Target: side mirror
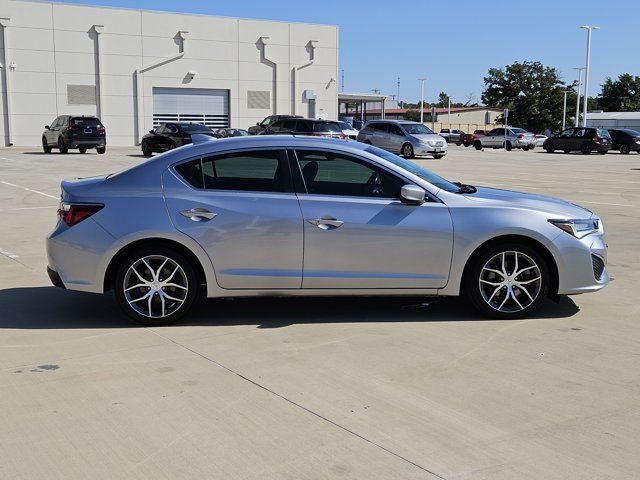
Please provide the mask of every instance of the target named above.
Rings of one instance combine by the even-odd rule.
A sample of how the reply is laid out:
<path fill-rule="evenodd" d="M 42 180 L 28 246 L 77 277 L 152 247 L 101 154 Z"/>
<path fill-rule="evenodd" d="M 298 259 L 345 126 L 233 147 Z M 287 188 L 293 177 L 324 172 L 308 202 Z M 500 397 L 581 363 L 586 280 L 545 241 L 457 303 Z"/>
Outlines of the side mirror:
<path fill-rule="evenodd" d="M 256 122 L 256 126 L 260 126 L 260 122 Z"/>
<path fill-rule="evenodd" d="M 50 130 L 50 126 L 49 125 L 45 125 L 45 127 L 43 127 L 47 130 Z"/>
<path fill-rule="evenodd" d="M 402 186 L 400 194 L 401 198 L 404 203 L 415 205 L 420 205 L 425 203 L 425 191 L 421 188 L 415 185 L 408 184 L 403 186 Z"/>
<path fill-rule="evenodd" d="M 155 130 L 153 129 L 151 130 L 149 130 L 150 135 L 151 134 L 155 133 Z"/>

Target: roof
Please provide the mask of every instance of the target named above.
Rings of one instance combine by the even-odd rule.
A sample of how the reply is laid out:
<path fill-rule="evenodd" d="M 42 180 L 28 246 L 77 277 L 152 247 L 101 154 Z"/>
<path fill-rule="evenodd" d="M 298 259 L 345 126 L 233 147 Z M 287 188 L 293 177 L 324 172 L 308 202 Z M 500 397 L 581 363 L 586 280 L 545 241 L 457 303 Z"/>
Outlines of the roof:
<path fill-rule="evenodd" d="M 367 93 L 343 92 L 338 92 L 338 102 L 356 101 L 375 102 L 380 102 L 386 100 L 388 96 L 386 95 Z"/>
<path fill-rule="evenodd" d="M 475 111 L 490 111 L 498 113 L 502 113 L 503 109 L 494 107 L 478 106 L 473 107 L 452 107 L 450 110 L 451 113 L 461 113 Z M 419 111 L 419 108 L 387 109 L 385 109 L 385 115 L 395 115 L 393 114 L 402 115 L 409 111 Z M 438 115 L 445 114 L 449 112 L 448 108 L 444 107 L 444 108 L 439 107 L 435 109 Z M 367 109 L 367 114 L 381 113 L 381 109 Z M 430 113 L 431 107 L 425 106 L 424 111 L 426 113 Z"/>
<path fill-rule="evenodd" d="M 636 119 L 640 119 L 640 112 L 587 112 L 586 117 L 591 120 L 599 120 L 618 119 L 627 120 Z"/>

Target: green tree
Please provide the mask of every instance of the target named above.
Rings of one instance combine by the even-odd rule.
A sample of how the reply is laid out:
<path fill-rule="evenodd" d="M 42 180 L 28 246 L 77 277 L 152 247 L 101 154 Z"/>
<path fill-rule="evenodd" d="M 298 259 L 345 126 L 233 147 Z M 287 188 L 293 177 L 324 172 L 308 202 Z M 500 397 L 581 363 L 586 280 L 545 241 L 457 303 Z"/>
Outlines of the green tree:
<path fill-rule="evenodd" d="M 606 111 L 636 111 L 640 110 L 640 77 L 626 73 L 619 76 L 617 80 L 613 80 L 608 77 L 602 86 L 601 92 L 598 96 L 597 100 L 599 108 Z"/>
<path fill-rule="evenodd" d="M 485 88 L 482 94 L 482 102 L 488 106 L 509 109 L 509 116 L 508 121 L 510 125 L 521 127 L 533 132 L 541 132 L 548 128 L 554 131 L 560 129 L 562 122 L 563 100 L 563 91 L 569 87 L 561 79 L 556 69 L 551 67 L 546 67 L 540 62 L 523 61 L 514 63 L 503 68 L 491 68 L 484 80 Z M 498 122 L 503 123 L 504 119 L 500 116 Z"/>

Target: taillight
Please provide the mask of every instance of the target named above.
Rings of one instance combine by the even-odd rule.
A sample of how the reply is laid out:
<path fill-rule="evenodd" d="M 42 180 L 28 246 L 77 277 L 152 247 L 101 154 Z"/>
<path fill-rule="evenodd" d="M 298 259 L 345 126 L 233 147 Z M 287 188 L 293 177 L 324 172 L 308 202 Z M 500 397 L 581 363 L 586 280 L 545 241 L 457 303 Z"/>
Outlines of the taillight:
<path fill-rule="evenodd" d="M 102 125 L 101 125 L 97 127 L 97 131 L 101 133 L 105 133 L 106 131 L 105 127 Z"/>
<path fill-rule="evenodd" d="M 597 135 L 595 136 L 594 136 L 592 140 L 596 143 L 599 143 L 600 139 Z"/>
<path fill-rule="evenodd" d="M 69 118 L 67 129 L 70 131 L 71 131 L 75 130 L 75 126 L 74 126 L 71 118 Z"/>
<path fill-rule="evenodd" d="M 525 138 L 525 135 L 523 134 L 519 134 L 517 138 L 521 139 Z"/>
<path fill-rule="evenodd" d="M 73 204 L 62 202 L 59 207 L 58 214 L 61 220 L 70 227 L 75 225 L 88 218 L 102 209 L 105 206 L 101 204 Z"/>
<path fill-rule="evenodd" d="M 346 137 L 343 133 L 340 133 L 339 136 L 339 138 L 343 140 L 347 138 Z"/>

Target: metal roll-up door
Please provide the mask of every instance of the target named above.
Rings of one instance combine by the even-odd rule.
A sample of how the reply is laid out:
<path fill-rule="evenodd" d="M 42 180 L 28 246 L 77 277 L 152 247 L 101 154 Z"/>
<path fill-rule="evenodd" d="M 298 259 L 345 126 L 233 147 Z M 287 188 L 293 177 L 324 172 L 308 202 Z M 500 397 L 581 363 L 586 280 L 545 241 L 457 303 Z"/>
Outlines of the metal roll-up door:
<path fill-rule="evenodd" d="M 201 123 L 213 128 L 221 128 L 230 127 L 229 118 L 229 90 L 183 88 L 173 88 L 153 87 L 153 123 L 154 127 L 164 122 L 186 122 Z"/>

